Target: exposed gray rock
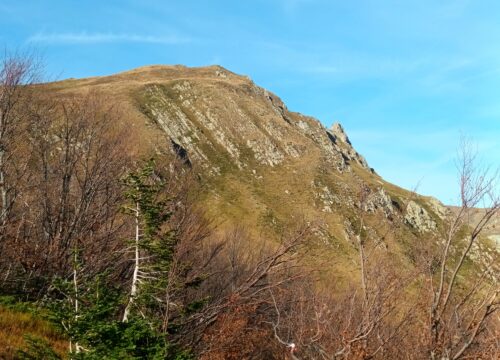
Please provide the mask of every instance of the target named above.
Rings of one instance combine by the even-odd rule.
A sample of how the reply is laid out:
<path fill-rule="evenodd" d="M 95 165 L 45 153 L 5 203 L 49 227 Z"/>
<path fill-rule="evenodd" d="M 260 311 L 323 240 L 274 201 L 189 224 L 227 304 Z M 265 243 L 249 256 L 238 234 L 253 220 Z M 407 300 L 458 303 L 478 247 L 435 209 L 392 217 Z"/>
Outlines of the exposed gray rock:
<path fill-rule="evenodd" d="M 340 123 L 339 124 L 338 122 L 333 124 L 330 130 L 334 137 L 344 143 L 351 145 L 351 143 L 348 137 Z"/>
<path fill-rule="evenodd" d="M 321 201 L 323 206 L 322 211 L 325 212 L 332 212 L 335 205 L 339 205 L 340 204 L 340 200 L 338 196 L 330 191 L 330 189 L 326 186 L 324 186 L 319 189 L 320 191 L 316 194 L 317 198 Z"/>
<path fill-rule="evenodd" d="M 340 123 L 334 123 L 331 128 L 327 130 L 327 134 L 331 141 L 334 145 L 337 151 L 341 153 L 344 158 L 348 161 L 355 161 L 364 168 L 372 171 L 367 162 L 365 158 L 358 153 L 353 147 L 346 133 Z"/>
<path fill-rule="evenodd" d="M 351 147 L 352 148 L 347 148 L 347 151 L 342 151 L 342 153 L 348 160 L 355 161 L 363 167 L 371 170 L 365 158 L 357 152 Z"/>
<path fill-rule="evenodd" d="M 284 156 L 274 144 L 268 139 L 264 138 L 263 140 L 259 141 L 251 140 L 247 140 L 246 146 L 252 150 L 255 158 L 259 163 L 268 165 L 273 166 L 280 164 L 283 160 Z"/>
<path fill-rule="evenodd" d="M 444 219 L 448 216 L 450 212 L 448 208 L 443 205 L 439 200 L 433 197 L 429 197 L 427 201 L 431 208 L 433 212 L 437 215 L 442 219 Z"/>
<path fill-rule="evenodd" d="M 322 150 L 324 155 L 328 162 L 336 168 L 338 172 L 350 171 L 341 152 L 341 148 L 337 147 L 328 132 L 317 119 L 299 114 L 297 114 L 299 117 L 299 121 L 295 122 L 295 126 L 304 134 L 318 145 Z"/>
<path fill-rule="evenodd" d="M 392 204 L 392 200 L 388 194 L 387 194 L 383 188 L 379 188 L 379 190 L 375 192 L 370 194 L 367 199 L 363 206 L 363 210 L 369 212 L 374 212 L 378 209 L 381 209 L 384 214 L 387 218 L 391 216 L 394 212 L 394 209 Z"/>
<path fill-rule="evenodd" d="M 435 230 L 437 226 L 426 210 L 416 202 L 412 200 L 408 204 L 406 211 L 407 211 L 404 219 L 406 223 L 414 228 L 420 232 L 427 232 Z"/>
<path fill-rule="evenodd" d="M 230 81 L 234 76 L 224 68 L 214 67 L 210 76 L 218 78 L 216 84 L 199 84 L 195 81 L 185 79 L 166 85 L 153 84 L 146 86 L 144 94 L 147 101 L 143 105 L 147 115 L 161 127 L 169 138 L 188 152 L 191 160 L 210 168 L 213 155 L 222 149 L 236 166 L 241 170 L 247 167 L 248 155 L 252 153 L 253 157 L 258 163 L 272 167 L 282 164 L 290 159 L 297 158 L 314 153 L 319 149 L 321 158 L 331 167 L 342 173 L 351 171 L 350 164 L 357 163 L 366 169 L 370 169 L 364 158 L 356 152 L 341 125 L 337 123 L 328 131 L 317 119 L 296 113 L 289 112 L 280 98 L 250 81 L 241 81 L 241 77 L 233 79 L 239 86 L 235 86 Z M 311 146 L 310 139 L 317 146 Z M 329 211 L 327 205 L 324 211 Z"/>

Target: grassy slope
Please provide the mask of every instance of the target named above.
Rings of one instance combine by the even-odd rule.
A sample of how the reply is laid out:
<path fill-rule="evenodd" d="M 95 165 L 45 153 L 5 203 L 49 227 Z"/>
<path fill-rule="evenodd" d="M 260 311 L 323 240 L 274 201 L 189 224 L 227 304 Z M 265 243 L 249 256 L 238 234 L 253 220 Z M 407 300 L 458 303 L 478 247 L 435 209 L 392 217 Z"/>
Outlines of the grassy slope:
<path fill-rule="evenodd" d="M 109 76 L 80 79 L 72 79 L 41 85 L 44 91 L 59 97 L 81 96 L 94 90 L 101 94 L 120 111 L 122 123 L 128 131 L 127 146 L 133 154 L 149 154 L 153 151 L 171 149 L 170 140 L 158 125 L 154 115 L 150 113 L 152 105 L 168 114 L 173 109 L 181 111 L 195 129 L 185 133 L 208 158 L 211 165 L 218 167 L 219 173 L 215 174 L 207 168 L 197 164 L 205 190 L 199 199 L 210 216 L 216 219 L 221 231 L 235 224 L 245 226 L 252 235 L 276 238 L 281 228 L 296 222 L 300 218 L 323 224 L 323 235 L 319 241 L 322 245 L 321 255 L 331 260 L 333 270 L 348 277 L 355 268 L 356 248 L 345 236 L 345 219 L 355 223 L 359 214 L 348 202 L 356 199 L 356 188 L 363 182 L 375 190 L 382 187 L 394 202 L 402 206 L 410 199 L 417 200 L 440 226 L 442 222 L 427 203 L 425 198 L 385 181 L 377 175 L 351 162 L 351 171 L 339 173 L 324 158 L 324 154 L 312 136 L 299 132 L 296 126 L 282 126 L 284 119 L 276 114 L 276 105 L 282 104 L 278 97 L 257 87 L 249 79 L 217 66 L 190 68 L 182 66 L 148 66 Z M 428 234 L 421 234 L 405 226 L 399 226 L 396 232 L 390 231 L 396 223 L 387 220 L 381 211 L 364 216 L 373 233 L 384 236 L 385 247 L 397 263 L 410 266 L 412 245 L 430 240 Z M 269 129 L 278 128 L 283 138 L 275 142 L 281 151 L 288 143 L 293 143 L 302 149 L 301 157 L 287 157 L 284 162 L 273 167 L 258 163 L 244 141 L 256 137 L 247 130 L 253 128 L 272 139 L 276 137 Z M 218 135 L 196 113 L 210 114 L 222 121 L 227 135 L 232 137 L 240 153 L 240 159 L 244 166 L 239 168 L 218 140 Z M 333 206 L 331 213 L 322 211 L 323 206 L 318 197 L 320 191 L 313 183 L 327 187 L 342 200 Z M 285 110 L 285 115 L 291 123 L 304 122 L 315 128 L 322 127 L 316 120 Z M 202 132 L 202 140 L 195 139 L 193 132 Z M 179 120 L 171 113 L 168 122 L 174 123 Z M 150 87 L 159 87 L 159 91 L 151 95 Z M 188 88 L 180 91 L 175 88 L 188 84 Z"/>
<path fill-rule="evenodd" d="M 251 234 L 257 237 L 276 239 L 281 229 L 297 222 L 302 218 L 322 224 L 323 233 L 311 247 L 315 249 L 307 261 L 325 264 L 322 276 L 327 284 L 331 281 L 346 283 L 357 281 L 357 255 L 355 245 L 346 239 L 344 231 L 344 220 L 351 219 L 354 223 L 358 215 L 354 207 L 347 205 L 346 198 L 356 196 L 355 187 L 364 182 L 374 189 L 383 187 L 393 200 L 401 204 L 415 195 L 386 181 L 352 162 L 350 172 L 339 173 L 323 159 L 321 151 L 310 138 L 293 130 L 285 133 L 286 140 L 299 144 L 305 150 L 299 158 L 287 158 L 283 163 L 273 167 L 259 164 L 243 143 L 237 145 L 246 166 L 238 169 L 205 124 L 200 122 L 192 110 L 183 105 L 183 101 L 173 89 L 175 85 L 188 81 L 193 86 L 194 104 L 197 109 L 204 112 L 208 108 L 221 115 L 227 114 L 226 125 L 235 133 L 234 125 L 236 113 L 233 108 L 238 106 L 244 114 L 244 121 L 251 121 L 261 132 L 266 132 L 265 125 L 276 121 L 276 117 L 263 96 L 252 93 L 250 81 L 218 67 L 191 69 L 179 66 L 150 66 L 111 76 L 76 80 L 72 79 L 49 84 L 39 85 L 43 90 L 58 97 L 82 96 L 90 91 L 98 91 L 122 113 L 120 120 L 129 132 L 128 147 L 132 154 L 148 154 L 155 150 L 171 148 L 170 141 L 147 113 L 148 105 L 155 100 L 146 96 L 145 91 L 148 87 L 160 85 L 170 102 L 178 106 L 193 123 L 206 134 L 207 142 L 197 143 L 212 163 L 220 168 L 220 175 L 209 174 L 206 168 L 198 167 L 205 190 L 199 199 L 209 215 L 217 220 L 221 231 L 236 224 L 246 227 Z M 430 241 L 405 226 L 400 226 L 393 232 L 394 223 L 387 220 L 381 212 L 366 215 L 366 223 L 378 236 L 383 236 L 388 256 L 397 267 L 411 267 L 411 245 L 421 241 Z M 0 308 L 0 348 L 11 348 L 22 346 L 22 335 L 32 333 L 50 340 L 58 350 L 66 346 L 46 324 L 28 314 Z M 343 200 L 329 212 L 322 211 L 322 205 L 318 198 L 318 189 L 311 185 L 316 182 L 326 186 Z M 314 121 L 288 111 L 287 116 L 293 121 Z M 223 71 L 228 75 L 225 79 L 212 76 L 217 71 Z M 423 197 L 416 196 L 424 207 L 431 212 Z M 240 137 L 249 134 L 235 134 Z"/>
<path fill-rule="evenodd" d="M 14 308 L 0 305 L 0 359 L 9 359 L 13 357 L 18 349 L 26 347 L 25 336 L 31 336 L 43 339 L 49 343 L 57 353 L 63 354 L 67 349 L 67 343 L 50 324 L 29 312 Z"/>
<path fill-rule="evenodd" d="M 140 152 L 152 147 L 161 148 L 170 147 L 169 141 L 164 134 L 143 111 L 154 100 L 145 96 L 144 89 L 152 85 L 161 85 L 167 100 L 179 107 L 208 137 L 211 144 L 203 143 L 197 144 L 221 170 L 220 176 L 204 176 L 206 191 L 201 200 L 210 215 L 217 218 L 221 229 L 236 223 L 244 226 L 256 235 L 275 236 L 280 224 L 293 223 L 299 217 L 323 223 L 329 242 L 323 252 L 325 257 L 336 257 L 335 266 L 348 272 L 352 269 L 352 258 L 356 256 L 354 246 L 345 240 L 343 219 L 357 217 L 352 209 L 342 203 L 335 206 L 332 213 L 323 212 L 317 198 L 317 190 L 310 185 L 313 181 L 318 180 L 340 196 L 345 196 L 346 189 L 351 189 L 362 181 L 370 184 L 372 188 L 384 187 L 393 198 L 408 198 L 412 195 L 407 191 L 391 184 L 352 163 L 353 171 L 340 174 L 323 161 L 321 151 L 311 140 L 296 131 L 291 131 L 285 134 L 288 140 L 298 143 L 307 150 L 298 158 L 290 158 L 275 167 L 265 166 L 255 161 L 251 155 L 245 156 L 245 145 L 238 145 L 247 166 L 242 169 L 237 168 L 216 141 L 215 137 L 183 103 L 173 88 L 184 81 L 190 82 L 194 96 L 194 106 L 202 112 L 211 107 L 216 114 L 227 116 L 226 125 L 231 128 L 238 120 L 233 117 L 237 115 L 232 108 L 234 102 L 245 114 L 245 121 L 253 122 L 261 130 L 265 121 L 272 122 L 274 115 L 262 97 L 251 92 L 252 82 L 248 79 L 234 74 L 217 66 L 202 68 L 187 68 L 180 66 L 149 66 L 110 76 L 76 80 L 69 80 L 43 85 L 58 96 L 80 96 L 90 91 L 100 91 L 122 111 L 122 120 L 131 131 L 130 148 Z M 385 231 L 390 225 L 381 213 L 371 216 L 370 222 Z M 402 253 L 401 246 L 396 239 L 388 237 L 390 252 Z M 315 122 L 311 119 L 288 111 L 288 116 L 295 121 Z M 219 71 L 224 71 L 227 76 L 222 78 L 213 75 Z M 411 231 L 405 229 L 405 237 L 415 237 Z M 355 190 L 350 195 L 355 196 Z M 340 251 L 343 255 L 337 256 Z"/>

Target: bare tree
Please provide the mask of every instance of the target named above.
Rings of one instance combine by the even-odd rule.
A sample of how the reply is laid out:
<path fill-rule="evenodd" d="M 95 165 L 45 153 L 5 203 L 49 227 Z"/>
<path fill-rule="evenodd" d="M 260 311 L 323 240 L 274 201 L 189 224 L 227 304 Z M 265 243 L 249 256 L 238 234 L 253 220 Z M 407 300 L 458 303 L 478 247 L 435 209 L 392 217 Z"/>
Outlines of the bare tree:
<path fill-rule="evenodd" d="M 375 357 L 386 358 L 401 356 L 397 344 L 401 344 L 413 323 L 415 316 L 411 307 L 418 302 L 407 296 L 410 288 L 415 286 L 416 274 L 401 270 L 396 272 L 393 266 L 394 261 L 381 244 L 381 238 L 388 237 L 388 231 L 395 231 L 394 226 L 389 230 L 382 230 L 382 236 L 370 227 L 378 215 L 374 214 L 370 220 L 368 202 L 373 194 L 371 189 L 363 183 L 359 190 L 357 206 L 352 221 L 354 222 L 351 235 L 352 243 L 357 252 L 357 270 L 354 274 L 355 280 L 351 286 L 336 285 L 334 273 L 327 287 L 321 280 L 310 277 L 303 281 L 295 282 L 274 294 L 271 302 L 276 312 L 275 320 L 271 321 L 273 332 L 276 339 L 290 350 L 289 357 L 296 358 L 341 359 L 370 359 Z"/>
<path fill-rule="evenodd" d="M 311 226 L 305 225 L 283 237 L 278 245 L 266 241 L 261 248 L 254 246 L 246 247 L 252 241 L 242 230 L 232 231 L 224 242 L 225 247 L 221 257 L 212 266 L 213 276 L 205 283 L 204 294 L 211 295 L 210 300 L 202 311 L 186 319 L 186 327 L 191 333 L 188 341 L 197 349 L 202 348 L 202 358 L 218 358 L 222 352 L 226 356 L 247 356 L 268 357 L 271 352 L 281 352 L 281 349 L 269 341 L 269 337 L 279 339 L 273 335 L 271 324 L 276 315 L 274 308 L 271 304 L 270 291 L 275 291 L 305 277 L 308 273 L 301 263 L 305 242 L 310 236 Z"/>
<path fill-rule="evenodd" d="M 464 265 L 469 261 L 475 247 L 479 249 L 478 243 L 485 228 L 500 209 L 500 199 L 498 191 L 498 172 L 492 174 L 486 169 L 478 168 L 476 155 L 469 142 L 463 140 L 460 147 L 460 154 L 458 163 L 460 179 L 460 194 L 461 206 L 456 210 L 446 226 L 446 231 L 442 237 L 442 247 L 438 255 L 436 281 L 432 273 L 430 278 L 432 295 L 429 312 L 429 354 L 432 359 L 460 359 L 471 349 L 481 333 L 485 331 L 488 320 L 497 310 L 499 302 L 498 274 L 494 272 L 494 265 L 498 258 L 497 253 L 484 268 L 476 274 L 471 269 L 465 279 L 459 277 L 466 271 Z M 483 208 L 478 218 L 473 216 L 477 207 Z M 481 261 L 481 251 L 478 257 Z"/>
<path fill-rule="evenodd" d="M 14 205 L 21 190 L 22 181 L 26 175 L 29 157 L 26 145 L 27 135 L 26 131 L 29 126 L 30 119 L 28 110 L 32 96 L 32 90 L 30 86 L 39 80 L 41 71 L 38 59 L 33 54 L 19 54 L 5 53 L 0 63 L 0 247 L 8 231 L 7 226 L 13 214 Z"/>
<path fill-rule="evenodd" d="M 91 93 L 81 99 L 50 100 L 44 99 L 37 112 L 37 121 L 29 128 L 30 144 L 32 149 L 31 186 L 24 193 L 22 199 L 26 206 L 24 219 L 20 222 L 17 242 L 18 260 L 27 274 L 41 276 L 48 281 L 54 276 L 65 278 L 71 273 L 76 284 L 79 272 L 90 275 L 97 273 L 107 267 L 119 243 L 114 240 L 115 232 L 120 228 L 117 216 L 121 193 L 118 179 L 123 172 L 127 157 L 122 147 L 124 139 L 117 123 L 117 113 L 97 94 Z"/>

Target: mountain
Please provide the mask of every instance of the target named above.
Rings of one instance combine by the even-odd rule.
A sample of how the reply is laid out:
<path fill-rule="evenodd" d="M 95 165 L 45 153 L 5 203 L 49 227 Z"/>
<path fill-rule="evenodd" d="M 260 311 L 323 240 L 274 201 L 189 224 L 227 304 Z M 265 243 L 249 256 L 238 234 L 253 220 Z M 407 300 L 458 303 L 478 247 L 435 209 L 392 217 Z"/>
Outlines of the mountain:
<path fill-rule="evenodd" d="M 368 164 L 364 157 L 355 150 L 342 126 L 338 123 L 327 129 L 315 118 L 290 111 L 279 97 L 255 84 L 250 78 L 236 74 L 219 66 L 195 68 L 156 65 L 144 67 L 110 76 L 66 80 L 44 85 L 48 91 L 61 96 L 77 95 L 89 91 L 97 91 L 112 100 L 123 115 L 123 120 L 132 134 L 131 146 L 140 148 L 155 147 L 157 152 L 168 150 L 177 154 L 197 171 L 205 190 L 198 200 L 210 215 L 218 219 L 221 228 L 236 224 L 243 226 L 251 232 L 277 238 L 284 228 L 302 219 L 319 224 L 316 237 L 326 258 L 341 258 L 340 267 L 344 272 L 354 265 L 348 260 L 356 255 L 354 239 L 361 218 L 368 237 L 377 240 L 398 262 L 411 260 L 415 245 L 438 229 L 450 210 L 435 199 L 418 195 L 385 181 Z"/>
<path fill-rule="evenodd" d="M 355 149 L 341 123 L 326 129 L 318 119 L 290 111 L 279 97 L 255 84 L 251 79 L 220 67 L 148 66 L 113 75 L 23 86 L 5 80 L 0 111 L 9 132 L 2 132 L 1 164 L 3 221 L 0 233 L 1 261 L 0 310 L 8 315 L 0 329 L 0 357 L 12 356 L 21 345 L 29 358 L 59 358 L 55 351 L 101 357 L 233 359 L 330 358 L 348 359 L 451 358 L 498 358 L 498 318 L 493 316 L 498 304 L 498 231 L 500 202 L 495 197 L 495 183 L 476 173 L 470 158 L 463 158 L 461 182 L 462 207 L 452 207 L 385 181 Z M 42 310 L 49 322 L 25 314 L 31 307 Z M 7 73 L 18 74 L 19 66 L 6 66 Z M 491 196 L 491 207 L 475 209 Z M 41 339 L 21 339 L 30 332 Z"/>

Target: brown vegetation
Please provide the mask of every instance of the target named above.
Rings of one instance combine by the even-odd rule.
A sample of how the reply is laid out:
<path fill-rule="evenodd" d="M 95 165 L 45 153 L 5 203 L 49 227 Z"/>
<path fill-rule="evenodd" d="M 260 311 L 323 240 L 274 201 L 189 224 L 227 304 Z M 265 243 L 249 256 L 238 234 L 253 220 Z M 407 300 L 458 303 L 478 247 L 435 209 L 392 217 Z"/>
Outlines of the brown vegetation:
<path fill-rule="evenodd" d="M 160 289 L 155 289 L 148 309 L 159 323 L 159 331 L 171 343 L 190 350 L 201 359 L 441 359 L 494 358 L 499 356 L 498 289 L 497 257 L 472 266 L 473 256 L 483 261 L 478 243 L 483 230 L 499 210 L 500 204 L 495 188 L 496 174 L 491 177 L 475 168 L 472 154 L 465 145 L 461 163 L 461 184 L 462 206 L 433 233 L 412 246 L 411 264 L 395 258 L 399 253 L 385 251 L 384 239 L 400 237 L 401 217 L 391 220 L 391 228 L 376 225 L 377 218 L 366 211 L 371 187 L 361 181 L 356 204 L 350 212 L 352 231 L 349 235 L 352 247 L 357 253 L 348 283 L 330 265 L 315 260 L 320 248 L 314 235 L 322 227 L 305 220 L 291 224 L 272 222 L 277 239 L 269 240 L 266 232 L 256 237 L 256 230 L 230 224 L 216 227 L 218 219 L 208 216 L 199 205 L 200 172 L 175 153 L 167 154 L 154 144 L 144 152 L 156 158 L 156 166 L 147 181 L 163 184 L 153 198 L 161 207 L 162 222 L 153 235 L 173 234 L 167 270 L 142 273 L 144 279 L 162 280 Z M 84 304 L 80 300 L 88 289 L 85 284 L 105 272 L 110 275 L 107 280 L 126 295 L 128 301 L 120 305 L 120 320 L 131 306 L 145 319 L 136 295 L 129 290 L 134 271 L 134 258 L 150 264 L 155 256 L 136 246 L 133 257 L 125 240 L 135 233 L 137 242 L 145 231 L 139 217 L 139 201 L 132 216 L 128 216 L 123 178 L 143 162 L 128 149 L 124 130 L 117 126 L 120 113 L 97 91 L 78 97 L 51 98 L 32 90 L 28 85 L 33 81 L 36 68 L 32 60 L 13 57 L 4 61 L 0 74 L 0 252 L 0 291 L 30 301 L 40 301 L 54 291 L 54 279 L 71 280 L 72 292 L 57 294 L 74 307 L 76 319 Z M 32 326 L 59 348 L 62 344 L 57 335 L 29 315 L 15 315 L 0 308 L 0 333 L 23 334 Z M 470 214 L 479 204 L 485 204 L 483 215 L 472 224 Z M 70 344 L 70 352 L 90 351 L 78 343 Z M 19 346 L 19 340 L 0 340 L 0 346 Z M 22 319 L 19 326 L 11 324 Z"/>
<path fill-rule="evenodd" d="M 0 358 L 5 359 L 9 359 L 19 348 L 24 348 L 25 344 L 24 337 L 28 335 L 42 338 L 48 341 L 57 352 L 63 354 L 67 346 L 66 340 L 47 322 L 27 313 L 13 310 L 0 306 Z"/>

